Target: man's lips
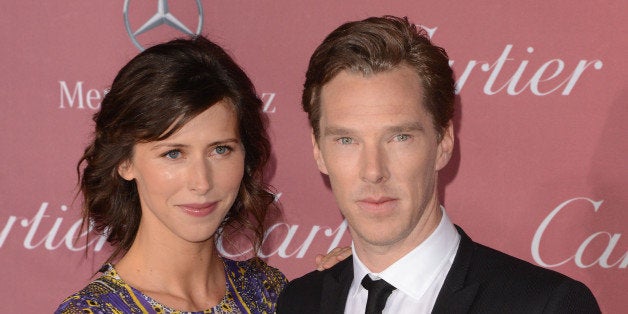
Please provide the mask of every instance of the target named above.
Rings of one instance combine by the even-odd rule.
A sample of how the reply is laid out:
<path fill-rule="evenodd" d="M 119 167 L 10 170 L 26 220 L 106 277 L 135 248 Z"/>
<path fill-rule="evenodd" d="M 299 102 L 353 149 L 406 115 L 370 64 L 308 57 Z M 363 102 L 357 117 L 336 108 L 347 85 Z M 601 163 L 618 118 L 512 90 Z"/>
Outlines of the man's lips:
<path fill-rule="evenodd" d="M 186 213 L 192 216 L 199 217 L 203 217 L 208 215 L 212 212 L 213 212 L 216 206 L 217 202 L 214 202 L 210 203 L 201 203 L 185 204 L 181 204 L 177 206 L 180 208 Z"/>
<path fill-rule="evenodd" d="M 388 197 L 380 197 L 376 198 L 370 197 L 361 199 L 356 202 L 359 207 L 365 210 L 378 211 L 389 210 L 396 206 L 397 199 Z"/>

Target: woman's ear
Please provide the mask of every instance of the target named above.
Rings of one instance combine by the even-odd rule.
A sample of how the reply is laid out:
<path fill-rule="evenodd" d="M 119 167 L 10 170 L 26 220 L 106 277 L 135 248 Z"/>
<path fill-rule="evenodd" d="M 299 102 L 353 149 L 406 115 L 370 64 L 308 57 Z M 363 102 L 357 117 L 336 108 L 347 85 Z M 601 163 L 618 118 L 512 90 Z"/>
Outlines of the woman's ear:
<path fill-rule="evenodd" d="M 118 165 L 117 170 L 119 175 L 124 179 L 128 181 L 132 181 L 135 178 L 132 165 L 130 161 L 131 160 L 125 160 Z"/>

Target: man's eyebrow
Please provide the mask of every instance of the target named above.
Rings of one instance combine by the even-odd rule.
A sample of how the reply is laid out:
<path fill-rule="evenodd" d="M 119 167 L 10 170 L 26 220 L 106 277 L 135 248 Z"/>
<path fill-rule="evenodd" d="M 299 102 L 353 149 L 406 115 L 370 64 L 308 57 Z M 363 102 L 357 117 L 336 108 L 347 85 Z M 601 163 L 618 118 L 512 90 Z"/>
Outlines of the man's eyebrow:
<path fill-rule="evenodd" d="M 402 123 L 397 125 L 392 125 L 386 128 L 387 133 L 396 133 L 417 132 L 421 132 L 425 130 L 425 128 L 423 124 L 419 122 L 410 122 L 406 123 Z M 329 126 L 323 129 L 323 136 L 346 136 L 350 135 L 354 133 L 351 129 L 340 127 L 333 126 Z"/>
<path fill-rule="evenodd" d="M 325 127 L 324 129 L 323 136 L 344 136 L 349 135 L 353 132 L 349 129 L 340 127 L 329 126 L 331 127 Z"/>
<path fill-rule="evenodd" d="M 425 127 L 419 122 L 407 122 L 409 123 L 405 123 L 398 125 L 394 125 L 387 128 L 388 131 L 392 133 L 400 133 L 418 131 L 424 131 Z"/>

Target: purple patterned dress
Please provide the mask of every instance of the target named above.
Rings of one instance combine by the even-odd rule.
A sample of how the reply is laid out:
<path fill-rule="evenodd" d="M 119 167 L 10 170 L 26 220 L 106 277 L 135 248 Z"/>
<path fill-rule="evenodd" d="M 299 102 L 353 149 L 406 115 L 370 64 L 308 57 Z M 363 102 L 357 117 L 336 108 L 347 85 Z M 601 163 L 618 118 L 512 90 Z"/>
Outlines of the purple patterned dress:
<path fill-rule="evenodd" d="M 287 281 L 284 275 L 278 270 L 269 266 L 259 259 L 255 258 L 245 261 L 235 261 L 223 258 L 226 272 L 226 291 L 225 295 L 219 304 L 212 308 L 197 312 L 185 312 L 167 307 L 125 283 L 119 276 L 111 264 L 105 264 L 100 271 L 103 275 L 89 284 L 83 289 L 64 300 L 55 313 L 161 313 L 274 313 L 277 299 Z"/>

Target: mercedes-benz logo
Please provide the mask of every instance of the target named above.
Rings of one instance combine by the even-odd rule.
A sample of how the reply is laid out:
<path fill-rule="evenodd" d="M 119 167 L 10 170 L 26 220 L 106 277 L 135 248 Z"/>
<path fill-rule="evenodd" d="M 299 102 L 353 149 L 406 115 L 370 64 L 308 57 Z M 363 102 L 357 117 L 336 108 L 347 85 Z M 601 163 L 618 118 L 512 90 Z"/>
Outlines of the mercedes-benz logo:
<path fill-rule="evenodd" d="M 202 29 L 203 19 L 203 10 L 201 0 L 195 0 L 198 10 L 198 24 L 195 32 L 193 32 L 174 16 L 169 11 L 168 0 L 158 0 L 157 7 L 157 12 L 139 28 L 134 31 L 131 29 L 129 20 L 128 11 L 130 0 L 125 0 L 123 11 L 125 26 L 128 34 L 135 46 L 141 51 L 145 49 L 138 41 L 136 37 L 145 32 L 163 24 L 167 25 L 175 29 L 188 35 L 199 35 Z"/>

